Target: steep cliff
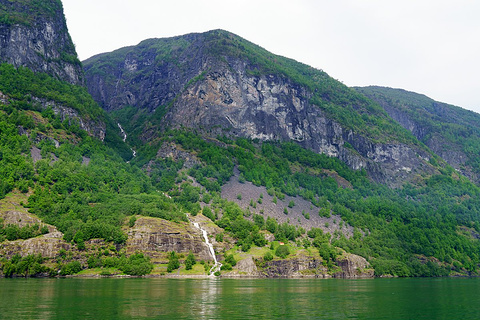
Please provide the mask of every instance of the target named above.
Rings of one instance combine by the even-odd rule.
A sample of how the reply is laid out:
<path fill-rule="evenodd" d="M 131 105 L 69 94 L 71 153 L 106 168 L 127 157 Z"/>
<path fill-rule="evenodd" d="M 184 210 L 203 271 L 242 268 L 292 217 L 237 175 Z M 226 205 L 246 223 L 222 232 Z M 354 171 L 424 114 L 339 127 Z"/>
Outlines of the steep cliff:
<path fill-rule="evenodd" d="M 374 180 L 397 186 L 421 173 L 431 173 L 435 170 L 428 164 L 429 152 L 416 142 L 415 138 L 396 123 L 377 105 L 330 77 L 325 73 L 288 59 L 274 55 L 255 45 L 228 32 L 216 30 L 210 32 L 166 39 L 152 39 L 144 41 L 137 46 L 125 48 L 109 53 L 96 56 L 84 62 L 89 91 L 104 109 L 112 111 L 132 106 L 138 111 L 136 116 L 125 119 L 143 142 L 153 139 L 166 127 L 177 128 L 193 128 L 205 135 L 243 137 L 265 141 L 294 141 L 306 148 L 338 158 L 356 170 L 365 169 Z"/>
<path fill-rule="evenodd" d="M 84 77 L 81 64 L 77 57 L 74 45 L 68 32 L 61 0 L 0 0 L 0 61 L 9 63 L 17 67 L 21 66 L 26 67 L 36 72 L 43 72 L 72 84 L 84 85 Z"/>
<path fill-rule="evenodd" d="M 413 134 L 433 151 L 454 168 L 478 184 L 480 180 L 480 161 L 478 157 L 480 150 L 480 115 L 471 111 L 436 101 L 423 95 L 399 89 L 371 86 L 373 87 L 360 87 L 355 89 L 381 105 L 390 116 Z"/>

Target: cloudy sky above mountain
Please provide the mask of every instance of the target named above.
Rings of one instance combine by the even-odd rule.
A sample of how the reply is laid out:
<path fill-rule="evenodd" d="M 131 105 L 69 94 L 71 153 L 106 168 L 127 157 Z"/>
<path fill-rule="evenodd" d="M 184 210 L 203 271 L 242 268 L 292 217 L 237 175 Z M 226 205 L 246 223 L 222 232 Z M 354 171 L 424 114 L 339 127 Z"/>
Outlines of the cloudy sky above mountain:
<path fill-rule="evenodd" d="M 81 61 L 93 55 L 136 44 L 145 39 L 167 37 L 216 29 L 228 30 L 253 42 L 276 54 L 285 56 L 324 70 L 331 76 L 350 86 L 378 85 L 404 89 L 424 94 L 434 99 L 480 112 L 480 0 L 401 0 L 296 0 L 178 0 L 172 1 L 140 0 L 62 0 L 70 33 L 74 41 Z"/>

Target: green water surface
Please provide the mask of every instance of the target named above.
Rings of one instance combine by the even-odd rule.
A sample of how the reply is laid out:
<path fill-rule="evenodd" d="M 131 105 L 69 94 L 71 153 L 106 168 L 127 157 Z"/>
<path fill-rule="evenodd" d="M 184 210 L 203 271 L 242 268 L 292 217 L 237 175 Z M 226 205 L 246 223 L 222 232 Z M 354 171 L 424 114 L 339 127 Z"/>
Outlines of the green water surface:
<path fill-rule="evenodd" d="M 208 319 L 430 319 L 480 319 L 480 279 L 454 278 L 410 279 L 324 280 L 288 280 L 256 279 L 240 280 L 218 279 L 111 279 L 107 278 L 93 279 L 0 279 L 0 319 Z"/>

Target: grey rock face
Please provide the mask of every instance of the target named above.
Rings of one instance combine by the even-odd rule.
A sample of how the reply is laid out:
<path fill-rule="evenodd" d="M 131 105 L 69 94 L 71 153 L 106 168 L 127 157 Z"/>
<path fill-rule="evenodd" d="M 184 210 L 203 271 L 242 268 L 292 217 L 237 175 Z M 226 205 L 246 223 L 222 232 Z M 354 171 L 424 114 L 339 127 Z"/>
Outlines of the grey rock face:
<path fill-rule="evenodd" d="M 0 61 L 9 63 L 17 67 L 27 67 L 36 72 L 44 72 L 57 78 L 73 84 L 84 85 L 84 76 L 81 64 L 78 60 L 75 48 L 68 32 L 62 6 L 58 1 L 50 0 L 45 1 L 44 6 L 48 6 L 53 11 L 48 14 L 39 14 L 33 4 L 23 4 L 16 2 L 2 0 L 0 3 L 2 7 L 0 14 L 6 16 L 28 14 L 28 20 L 24 21 L 15 19 L 0 23 Z M 30 13 L 35 11 L 37 14 Z"/>
<path fill-rule="evenodd" d="M 85 119 L 80 116 L 77 111 L 71 108 L 56 104 L 54 104 L 52 108 L 55 114 L 59 115 L 62 121 L 66 119 L 72 120 L 76 122 L 82 130 L 84 130 L 90 135 L 99 139 L 99 140 L 104 141 L 106 133 L 106 125 L 104 122 L 95 120 Z"/>
<path fill-rule="evenodd" d="M 480 174 L 475 164 L 478 154 L 476 147 L 468 146 L 468 141 L 478 140 L 480 115 L 464 109 L 435 101 L 425 96 L 404 90 L 378 87 L 355 88 L 375 101 L 396 121 L 421 141 L 431 150 L 459 172 L 478 184 L 480 180 Z"/>
<path fill-rule="evenodd" d="M 165 126 L 196 128 L 212 136 L 227 135 L 245 137 L 267 141 L 293 141 L 316 152 L 339 158 L 355 170 L 365 169 L 374 180 L 396 187 L 411 179 L 420 171 L 424 172 L 433 170 L 427 163 L 429 155 L 426 151 L 414 146 L 397 143 L 382 144 L 374 142 L 344 127 L 330 118 L 318 107 L 309 102 L 310 94 L 306 89 L 284 78 L 277 76 L 250 76 L 246 70 L 246 64 L 239 61 L 231 68 L 224 67 L 208 73 L 202 80 L 189 87 L 179 95 L 166 115 L 163 122 Z"/>
<path fill-rule="evenodd" d="M 249 59 L 209 52 L 217 47 L 207 45 L 209 34 L 196 34 L 176 38 L 147 40 L 134 47 L 123 48 L 112 53 L 97 56 L 85 61 L 87 87 L 94 98 L 104 109 L 115 110 L 130 106 L 152 112 L 160 107 L 165 109 L 163 120 L 158 129 L 169 128 L 192 128 L 205 135 L 213 137 L 220 135 L 258 139 L 262 141 L 293 141 L 308 149 L 340 159 L 356 170 L 365 169 L 374 180 L 396 187 L 413 178 L 419 173 L 432 172 L 433 168 L 428 163 L 429 154 L 421 147 L 399 143 L 379 143 L 350 129 L 334 120 L 319 107 L 311 103 L 312 91 L 279 73 L 259 75 Z M 146 141 L 155 138 L 156 130 L 146 128 L 140 139 Z M 167 58 L 162 50 L 171 50 Z"/>

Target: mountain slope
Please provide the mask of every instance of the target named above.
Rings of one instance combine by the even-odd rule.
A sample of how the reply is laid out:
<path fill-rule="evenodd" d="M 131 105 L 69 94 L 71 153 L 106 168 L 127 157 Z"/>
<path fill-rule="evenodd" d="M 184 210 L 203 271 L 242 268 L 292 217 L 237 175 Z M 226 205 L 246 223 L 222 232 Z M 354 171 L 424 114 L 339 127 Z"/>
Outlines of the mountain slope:
<path fill-rule="evenodd" d="M 457 170 L 477 183 L 480 183 L 480 160 L 478 156 L 480 152 L 480 115 L 471 111 L 436 101 L 423 95 L 403 90 L 372 86 L 355 89 L 379 103 L 391 117 L 415 135 L 421 141 L 426 144 L 429 148 Z"/>
<path fill-rule="evenodd" d="M 138 146 L 157 137 L 165 127 L 178 128 L 182 127 L 195 129 L 207 136 L 238 136 L 265 141 L 294 141 L 306 148 L 338 158 L 356 170 L 365 169 L 374 180 L 398 186 L 420 174 L 431 174 L 436 171 L 428 162 L 432 155 L 408 132 L 391 119 L 381 107 L 330 77 L 325 73 L 289 59 L 274 55 L 259 47 L 233 34 L 220 30 L 210 32 L 165 39 L 152 39 L 141 42 L 138 46 L 125 48 L 109 53 L 96 56 L 84 62 L 88 88 L 94 98 L 107 110 L 114 110 L 120 122 L 130 131 Z"/>

